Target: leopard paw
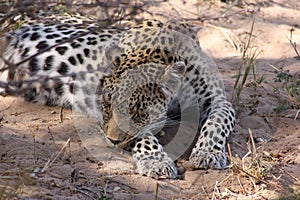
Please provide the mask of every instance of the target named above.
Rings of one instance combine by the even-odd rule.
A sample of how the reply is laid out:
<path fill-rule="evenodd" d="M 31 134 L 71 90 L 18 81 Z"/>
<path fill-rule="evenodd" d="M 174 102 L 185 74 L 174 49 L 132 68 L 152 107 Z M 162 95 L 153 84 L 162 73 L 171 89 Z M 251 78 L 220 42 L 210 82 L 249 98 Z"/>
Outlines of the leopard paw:
<path fill-rule="evenodd" d="M 206 151 L 202 149 L 194 148 L 190 156 L 189 161 L 195 168 L 206 169 L 210 168 L 217 169 L 223 169 L 227 168 L 225 152 L 219 151 Z"/>
<path fill-rule="evenodd" d="M 163 151 L 163 147 L 159 143 L 156 137 L 149 135 L 142 138 L 138 139 L 136 144 L 133 150 L 133 158 L 137 166 L 137 170 L 141 175 L 145 175 L 156 179 L 161 178 L 167 178 L 174 179 L 177 177 L 178 173 L 177 169 L 173 160 L 169 157 L 167 153 Z"/>
<path fill-rule="evenodd" d="M 177 177 L 178 173 L 177 169 L 174 163 L 171 159 L 162 160 L 150 159 L 143 159 L 136 162 L 138 172 L 142 175 L 145 175 L 156 179 L 163 178 L 167 178 L 174 179 Z"/>

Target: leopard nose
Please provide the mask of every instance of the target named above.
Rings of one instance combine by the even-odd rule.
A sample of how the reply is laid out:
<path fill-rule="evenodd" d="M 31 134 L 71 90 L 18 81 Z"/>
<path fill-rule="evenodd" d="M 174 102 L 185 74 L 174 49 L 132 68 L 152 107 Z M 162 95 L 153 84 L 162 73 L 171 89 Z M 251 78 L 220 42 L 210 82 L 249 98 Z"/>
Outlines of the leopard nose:
<path fill-rule="evenodd" d="M 107 138 L 112 141 L 113 144 L 118 143 L 124 140 L 126 135 L 124 131 L 121 129 L 120 129 L 118 125 L 112 117 L 108 122 L 104 129 L 105 134 Z"/>
<path fill-rule="evenodd" d="M 111 142 L 115 145 L 119 144 L 121 141 L 122 140 L 114 140 L 109 138 L 110 142 Z"/>

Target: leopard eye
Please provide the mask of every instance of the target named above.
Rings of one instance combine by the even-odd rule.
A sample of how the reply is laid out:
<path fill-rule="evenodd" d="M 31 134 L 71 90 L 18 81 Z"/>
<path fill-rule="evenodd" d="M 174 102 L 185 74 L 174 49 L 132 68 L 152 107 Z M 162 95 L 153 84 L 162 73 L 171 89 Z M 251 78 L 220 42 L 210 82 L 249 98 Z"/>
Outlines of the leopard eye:
<path fill-rule="evenodd" d="M 103 96 L 103 100 L 107 102 L 110 102 L 111 100 L 111 94 L 109 93 L 104 93 Z"/>

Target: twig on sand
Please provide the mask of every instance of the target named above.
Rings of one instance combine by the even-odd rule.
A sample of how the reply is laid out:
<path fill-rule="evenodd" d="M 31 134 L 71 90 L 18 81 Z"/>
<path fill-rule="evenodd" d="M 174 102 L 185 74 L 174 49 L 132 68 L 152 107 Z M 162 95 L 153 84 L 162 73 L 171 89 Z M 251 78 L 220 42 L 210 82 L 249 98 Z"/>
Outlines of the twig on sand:
<path fill-rule="evenodd" d="M 227 144 L 229 156 L 230 162 L 231 163 L 233 163 L 233 159 L 230 145 L 229 143 Z"/>
<path fill-rule="evenodd" d="M 300 113 L 300 109 L 299 109 L 296 114 L 294 120 L 298 120 L 297 119 Z"/>
<path fill-rule="evenodd" d="M 290 173 L 282 168 L 279 168 L 279 170 L 283 172 L 285 174 L 289 175 L 291 177 L 299 183 L 300 183 L 300 179 Z"/>
<path fill-rule="evenodd" d="M 99 198 L 96 198 L 84 191 L 78 188 L 76 188 L 76 191 L 84 195 L 85 195 L 93 200 L 97 200 Z"/>
<path fill-rule="evenodd" d="M 70 141 L 70 137 L 66 142 L 61 149 L 53 159 L 51 158 L 55 155 L 53 154 L 49 160 L 47 162 L 41 171 L 41 173 L 45 172 L 55 161 L 62 153 L 69 143 Z"/>
<path fill-rule="evenodd" d="M 202 189 L 206 197 L 208 196 L 208 195 L 203 185 L 202 184 Z"/>
<path fill-rule="evenodd" d="M 13 100 L 8 106 L 1 110 L 0 111 L 1 113 L 9 109 L 10 109 L 10 108 L 16 101 L 17 100 Z M 2 96 L 1 93 L 0 96 Z"/>
<path fill-rule="evenodd" d="M 64 107 L 62 106 L 60 110 L 59 117 L 60 124 L 61 123 L 63 123 L 63 111 Z"/>
<path fill-rule="evenodd" d="M 211 28 L 214 28 L 220 30 L 224 36 L 234 49 L 238 51 L 239 52 L 241 52 L 241 42 L 238 37 L 238 36 L 228 29 L 227 29 L 223 27 L 218 26 L 206 23 L 205 25 Z"/>
<path fill-rule="evenodd" d="M 249 133 L 250 137 L 253 150 L 254 153 L 257 151 L 254 140 L 252 132 L 250 128 L 248 128 Z"/>
<path fill-rule="evenodd" d="M 156 193 L 155 197 L 156 195 L 155 199 L 158 200 L 158 191 L 159 185 L 157 181 L 156 184 Z"/>
<path fill-rule="evenodd" d="M 132 186 L 129 185 L 120 181 L 113 179 L 115 177 L 105 177 L 106 182 L 107 180 L 113 182 L 123 185 L 131 189 L 136 190 L 138 190 Z"/>
<path fill-rule="evenodd" d="M 291 29 L 290 30 L 290 38 L 288 38 L 289 41 L 292 47 L 297 55 L 297 59 L 299 59 L 300 61 L 300 55 L 297 49 L 297 45 L 295 41 L 294 43 L 292 39 L 293 31 L 296 29 L 293 28 Z"/>
<path fill-rule="evenodd" d="M 244 170 L 238 166 L 234 166 L 236 167 L 236 169 L 250 177 L 255 179 L 269 186 L 272 186 L 278 188 L 276 189 L 281 189 L 283 188 L 277 185 L 266 181 L 260 178 L 256 177 L 256 176 L 249 173 Z"/>
<path fill-rule="evenodd" d="M 216 195 L 214 194 L 218 194 L 220 199 L 221 199 L 221 197 L 220 192 L 218 188 L 218 183 L 220 182 L 216 181 L 214 189 L 212 196 L 211 200 L 212 198 L 212 200 L 216 199 Z"/>
<path fill-rule="evenodd" d="M 271 64 L 268 65 L 274 69 L 274 70 L 278 72 L 282 72 L 283 71 L 279 69 L 275 66 Z"/>
<path fill-rule="evenodd" d="M 94 191 L 88 188 L 84 187 L 76 186 L 75 189 L 76 187 L 76 191 L 82 193 L 84 195 L 85 195 L 94 200 L 101 199 L 101 197 Z M 92 195 L 88 193 L 92 193 L 94 195 Z M 88 192 L 85 192 L 86 191 Z"/>
<path fill-rule="evenodd" d="M 245 189 L 243 184 L 242 183 L 240 179 L 240 175 L 238 173 L 237 178 L 237 179 L 241 189 L 242 189 L 243 193 L 246 194 L 247 193 Z"/>

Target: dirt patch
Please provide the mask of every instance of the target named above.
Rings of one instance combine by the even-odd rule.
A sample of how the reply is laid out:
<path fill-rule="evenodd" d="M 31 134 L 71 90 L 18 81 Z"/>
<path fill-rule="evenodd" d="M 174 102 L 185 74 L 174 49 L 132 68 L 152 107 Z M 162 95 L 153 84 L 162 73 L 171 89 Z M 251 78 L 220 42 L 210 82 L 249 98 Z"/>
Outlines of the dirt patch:
<path fill-rule="evenodd" d="M 227 97 L 231 99 L 237 74 L 242 62 L 242 47 L 248 40 L 252 24 L 254 19 L 254 28 L 252 33 L 251 52 L 260 52 L 255 61 L 255 77 L 250 73 L 239 100 L 235 105 L 238 122 L 230 141 L 232 160 L 238 166 L 246 165 L 244 169 L 234 168 L 222 171 L 206 170 L 187 171 L 183 180 L 156 180 L 138 175 L 132 162 L 125 154 L 107 148 L 109 160 L 102 161 L 93 157 L 90 147 L 87 149 L 74 124 L 72 111 L 63 109 L 61 117 L 61 109 L 28 103 L 12 97 L 0 97 L 0 198 L 10 194 L 10 198 L 37 199 L 105 199 L 111 197 L 115 199 L 183 199 L 278 199 L 282 197 L 289 199 L 300 199 L 300 127 L 299 102 L 299 87 L 294 87 L 296 96 L 291 96 L 291 91 L 287 92 L 287 81 L 284 77 L 277 81 L 279 72 L 284 71 L 293 76 L 300 72 L 300 62 L 295 51 L 289 41 L 291 32 L 293 42 L 300 43 L 300 3 L 296 0 L 289 1 L 279 0 L 270 1 L 250 0 L 233 7 L 219 1 L 191 1 L 184 3 L 180 1 L 165 2 L 160 8 L 154 7 L 152 12 L 161 13 L 155 17 L 166 20 L 163 16 L 174 19 L 180 16 L 190 19 L 198 16 L 205 21 L 199 34 L 199 38 L 202 48 L 211 55 L 219 67 L 226 89 Z M 65 148 L 45 173 L 33 173 L 37 168 L 42 168 L 57 155 L 65 144 Z M 258 83 L 256 78 L 262 76 L 263 80 Z M 248 167 L 255 170 L 245 171 Z M 248 154 L 250 148 L 254 153 Z M 252 162 L 251 158 L 259 162 Z M 256 142 L 253 148 L 252 141 Z"/>

